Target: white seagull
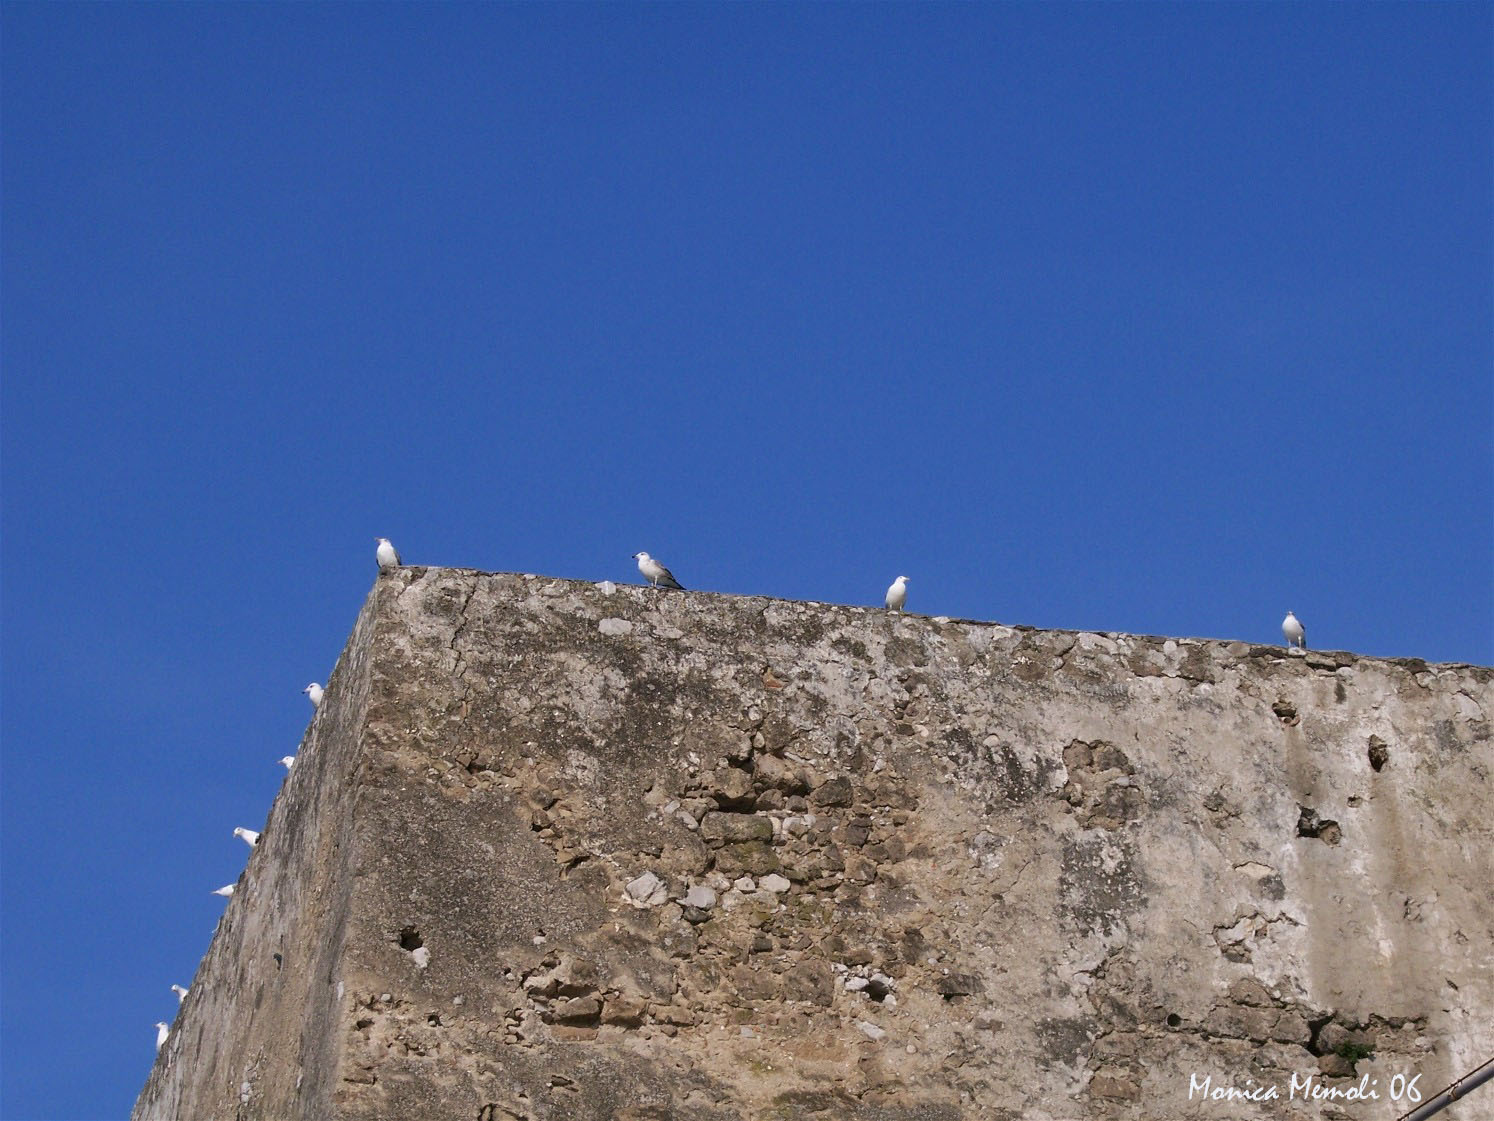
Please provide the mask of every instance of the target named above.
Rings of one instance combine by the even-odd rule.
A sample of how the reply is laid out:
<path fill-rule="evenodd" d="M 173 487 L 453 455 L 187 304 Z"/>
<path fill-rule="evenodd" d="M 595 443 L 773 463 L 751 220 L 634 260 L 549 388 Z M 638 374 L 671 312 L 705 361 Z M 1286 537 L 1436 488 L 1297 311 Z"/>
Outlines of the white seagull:
<path fill-rule="evenodd" d="M 1295 616 L 1290 609 L 1282 623 L 1282 632 L 1289 647 L 1296 646 L 1305 650 L 1305 629 L 1300 621 Z"/>
<path fill-rule="evenodd" d="M 235 890 L 235 884 L 228 884 L 213 891 L 212 894 L 224 897 L 233 897 Z"/>
<path fill-rule="evenodd" d="M 293 766 L 296 760 L 296 756 L 292 755 L 283 756 L 278 762 L 282 765 L 289 771 Z"/>
<path fill-rule="evenodd" d="M 175 984 L 170 986 L 172 991 L 178 996 L 179 1003 L 183 1001 L 189 990 L 185 987 Z"/>
<path fill-rule="evenodd" d="M 908 580 L 907 576 L 898 576 L 886 593 L 885 602 L 888 609 L 901 613 L 907 597 L 907 589 L 906 585 Z"/>
<path fill-rule="evenodd" d="M 640 572 L 653 586 L 684 590 L 682 585 L 678 582 L 670 571 L 646 552 L 639 552 L 633 555 Z"/>
<path fill-rule="evenodd" d="M 234 835 L 243 840 L 252 847 L 256 845 L 260 836 L 259 832 L 240 827 L 236 827 L 233 831 Z"/>
<path fill-rule="evenodd" d="M 170 1030 L 169 1025 L 164 1022 L 158 1022 L 154 1025 L 157 1029 L 156 1049 L 158 1053 L 166 1042 L 169 1036 Z"/>
<path fill-rule="evenodd" d="M 376 558 L 380 573 L 400 566 L 402 562 L 397 551 L 388 538 L 378 537 L 377 541 Z"/>
<path fill-rule="evenodd" d="M 313 682 L 301 691 L 307 695 L 314 707 L 319 708 L 324 695 L 324 689 L 320 684 Z"/>

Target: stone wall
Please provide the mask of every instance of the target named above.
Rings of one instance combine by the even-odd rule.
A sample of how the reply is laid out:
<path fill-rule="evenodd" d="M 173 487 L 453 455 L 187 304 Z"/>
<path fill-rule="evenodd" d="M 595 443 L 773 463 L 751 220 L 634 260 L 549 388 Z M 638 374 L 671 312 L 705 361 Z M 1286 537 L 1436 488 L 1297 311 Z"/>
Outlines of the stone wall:
<path fill-rule="evenodd" d="M 1224 642 L 1044 631 L 816 604 L 412 567 L 379 579 L 134 1118 L 727 1121 L 752 1118 L 894 1119 L 1392 1117 L 1411 1106 L 1390 1093 L 1411 1075 L 1425 1097 L 1494 1052 L 1494 833 L 1489 806 L 1491 670 Z M 1375 1101 L 1287 1101 L 1293 1080 L 1379 1093 Z M 1207 1089 L 1278 1090 L 1276 1101 L 1201 1101 Z"/>

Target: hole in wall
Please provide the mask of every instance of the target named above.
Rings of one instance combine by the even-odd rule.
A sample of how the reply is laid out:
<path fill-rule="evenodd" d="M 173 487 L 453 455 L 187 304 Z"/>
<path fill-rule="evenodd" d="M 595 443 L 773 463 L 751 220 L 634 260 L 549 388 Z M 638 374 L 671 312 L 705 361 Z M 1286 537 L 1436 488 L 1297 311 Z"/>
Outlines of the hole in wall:
<path fill-rule="evenodd" d="M 1342 829 L 1336 821 L 1321 818 L 1315 810 L 1302 806 L 1300 810 L 1297 831 L 1298 837 L 1307 837 L 1319 839 L 1331 846 L 1339 844 L 1342 838 Z"/>
<path fill-rule="evenodd" d="M 1166 1018 L 1166 1025 L 1171 1028 L 1176 1028 L 1180 1026 L 1182 1022 L 1181 1017 L 1175 1013 L 1169 1013 Z"/>
<path fill-rule="evenodd" d="M 422 936 L 415 926 L 407 926 L 401 930 L 399 937 L 399 946 L 406 951 L 415 951 L 424 945 Z"/>
<path fill-rule="evenodd" d="M 1388 744 L 1376 735 L 1370 735 L 1368 742 L 1368 757 L 1370 765 L 1375 772 L 1379 773 L 1389 760 L 1389 749 Z"/>

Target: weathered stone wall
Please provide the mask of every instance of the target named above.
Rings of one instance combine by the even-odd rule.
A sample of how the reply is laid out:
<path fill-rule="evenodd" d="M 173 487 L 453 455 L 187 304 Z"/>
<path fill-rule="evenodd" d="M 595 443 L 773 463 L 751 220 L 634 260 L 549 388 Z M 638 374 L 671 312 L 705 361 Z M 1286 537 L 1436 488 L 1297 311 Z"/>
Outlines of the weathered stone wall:
<path fill-rule="evenodd" d="M 464 1119 L 941 1119 L 1393 1116 L 1391 1078 L 1418 1074 L 1426 1096 L 1494 1051 L 1494 833 L 1489 806 L 1491 670 L 1217 642 L 1030 630 L 862 609 L 432 569 L 405 569 L 380 579 L 136 1112 L 135 1118 Z M 1293 1076 L 1378 1090 L 1378 1102 L 1189 1102 L 1190 1075 L 1218 1086 L 1288 1090 Z"/>

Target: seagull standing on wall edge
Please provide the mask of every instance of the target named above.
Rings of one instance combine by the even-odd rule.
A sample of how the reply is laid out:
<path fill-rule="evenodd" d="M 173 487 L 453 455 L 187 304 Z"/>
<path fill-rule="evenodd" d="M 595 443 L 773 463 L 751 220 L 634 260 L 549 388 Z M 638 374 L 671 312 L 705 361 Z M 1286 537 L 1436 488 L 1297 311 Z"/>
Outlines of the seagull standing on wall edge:
<path fill-rule="evenodd" d="M 677 581 L 669 569 L 654 559 L 646 552 L 639 552 L 633 555 L 637 563 L 639 571 L 655 587 L 662 587 L 680 590 L 684 590 L 682 585 Z"/>
<path fill-rule="evenodd" d="M 899 575 L 887 591 L 885 601 L 887 608 L 901 613 L 907 597 L 907 590 L 906 586 L 908 577 Z"/>

